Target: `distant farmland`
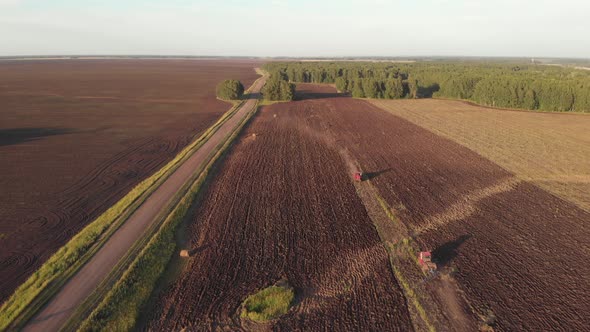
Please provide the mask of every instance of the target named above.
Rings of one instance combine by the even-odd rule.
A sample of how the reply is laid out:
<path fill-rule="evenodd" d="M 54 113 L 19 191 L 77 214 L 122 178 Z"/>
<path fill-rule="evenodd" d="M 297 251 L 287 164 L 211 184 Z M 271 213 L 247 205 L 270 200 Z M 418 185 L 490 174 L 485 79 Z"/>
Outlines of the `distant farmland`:
<path fill-rule="evenodd" d="M 52 254 L 83 227 L 128 192 L 136 184 L 170 160 L 189 142 L 218 119 L 231 105 L 215 99 L 215 85 L 225 78 L 236 78 L 248 86 L 258 77 L 253 69 L 258 63 L 246 60 L 130 60 L 85 60 L 5 61 L 0 64 L 0 118 L 0 154 L 2 158 L 0 165 L 0 245 L 4 248 L 0 254 L 0 303 Z"/>

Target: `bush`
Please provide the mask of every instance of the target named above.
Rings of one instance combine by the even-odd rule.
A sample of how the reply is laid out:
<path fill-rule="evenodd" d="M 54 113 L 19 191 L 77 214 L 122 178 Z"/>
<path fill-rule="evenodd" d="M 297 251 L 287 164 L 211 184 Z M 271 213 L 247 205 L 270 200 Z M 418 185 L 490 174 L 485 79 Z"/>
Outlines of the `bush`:
<path fill-rule="evenodd" d="M 292 288 L 288 286 L 272 286 L 262 290 L 255 294 L 249 296 L 244 302 L 241 317 L 260 322 L 271 320 L 279 317 L 288 311 L 294 299 L 294 292 Z"/>
<path fill-rule="evenodd" d="M 237 80 L 230 79 L 222 82 L 217 85 L 216 92 L 217 97 L 224 100 L 235 100 L 240 99 L 243 95 L 244 91 L 244 87 L 242 83 Z"/>

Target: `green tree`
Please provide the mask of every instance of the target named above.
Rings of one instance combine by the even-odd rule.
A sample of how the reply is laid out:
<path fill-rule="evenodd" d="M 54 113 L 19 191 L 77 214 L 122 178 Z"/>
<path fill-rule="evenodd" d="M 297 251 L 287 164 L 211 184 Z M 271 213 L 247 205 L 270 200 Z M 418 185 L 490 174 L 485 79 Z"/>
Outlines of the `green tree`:
<path fill-rule="evenodd" d="M 357 79 L 359 80 L 353 81 L 352 96 L 352 97 L 359 98 L 365 98 L 365 95 L 361 81 L 361 79 Z"/>
<path fill-rule="evenodd" d="M 384 90 L 383 97 L 387 99 L 398 99 L 403 97 L 404 96 L 404 92 L 403 83 L 401 79 L 402 78 L 391 78 L 393 79 L 389 79 L 384 82 Z"/>
<path fill-rule="evenodd" d="M 271 76 L 267 81 L 265 85 L 262 90 L 262 94 L 265 99 L 273 101 L 289 101 L 294 99 L 295 89 L 295 85 L 283 79 L 279 76 L 275 75 L 271 75 Z"/>
<path fill-rule="evenodd" d="M 534 110 L 538 108 L 538 103 L 535 91 L 531 89 L 528 89 L 525 94 L 522 107 L 526 109 Z"/>
<path fill-rule="evenodd" d="M 362 85 L 364 93 L 366 98 L 379 98 L 380 96 L 381 90 L 380 92 L 380 87 L 376 80 L 372 78 L 367 78 L 362 80 Z"/>
<path fill-rule="evenodd" d="M 281 80 L 280 85 L 280 96 L 281 100 L 290 101 L 294 99 L 295 95 L 295 84 L 290 83 L 284 80 Z"/>
<path fill-rule="evenodd" d="M 231 79 L 227 79 L 229 80 L 225 80 L 217 85 L 216 92 L 217 97 L 224 100 L 235 100 L 240 99 L 243 95 L 244 91 L 244 87 L 240 81 Z"/>
<path fill-rule="evenodd" d="M 409 78 L 411 79 L 408 79 L 409 97 L 414 99 L 418 98 L 418 89 L 419 87 L 417 79 Z"/>
<path fill-rule="evenodd" d="M 339 77 L 335 79 L 335 85 L 338 91 L 343 92 L 348 92 L 348 84 L 347 80 L 343 77 Z"/>

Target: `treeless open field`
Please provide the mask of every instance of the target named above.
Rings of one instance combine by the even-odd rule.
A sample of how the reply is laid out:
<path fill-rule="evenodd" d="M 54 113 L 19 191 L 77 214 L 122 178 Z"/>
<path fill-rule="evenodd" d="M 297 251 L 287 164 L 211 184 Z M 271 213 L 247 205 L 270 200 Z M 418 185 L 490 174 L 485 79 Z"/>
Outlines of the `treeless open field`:
<path fill-rule="evenodd" d="M 349 170 L 339 152 L 317 119 L 323 110 L 315 107 L 325 105 L 312 100 L 276 104 L 262 108 L 238 139 L 198 204 L 193 221 L 188 228 L 188 249 L 193 253 L 179 277 L 160 295 L 148 325 L 150 330 L 237 330 L 243 327 L 256 328 L 240 318 L 240 304 L 249 295 L 282 279 L 296 289 L 296 304 L 288 313 L 265 328 L 276 330 L 369 331 L 408 331 L 413 329 L 404 297 L 389 265 L 387 253 L 351 181 Z"/>
<path fill-rule="evenodd" d="M 582 114 L 547 113 L 490 109 L 458 101 L 423 99 L 421 100 L 373 100 L 374 104 L 433 132 L 457 142 L 501 166 L 521 179 L 532 183 L 578 205 L 590 212 L 590 116 Z"/>
<path fill-rule="evenodd" d="M 442 267 L 455 267 L 457 271 L 455 278 L 475 314 L 496 318 L 494 327 L 501 331 L 529 330 L 534 331 L 559 330 L 585 330 L 590 321 L 590 301 L 588 296 L 590 267 L 587 263 L 590 253 L 588 245 L 590 214 L 575 205 L 523 180 L 467 148 L 363 101 L 349 98 L 329 98 L 319 100 L 307 117 L 322 124 L 334 137 L 339 146 L 346 147 L 363 169 L 402 222 L 407 226 L 423 249 L 433 249 L 435 259 Z M 314 86 L 304 85 L 299 87 L 313 92 Z"/>
<path fill-rule="evenodd" d="M 226 78 L 238 78 L 248 87 L 257 77 L 253 69 L 258 63 L 246 60 L 54 60 L 50 61 L 5 61 L 0 64 L 0 156 L 0 245 L 4 248 L 0 253 L 0 302 L 4 301 L 12 291 L 79 230 L 122 197 L 127 191 L 167 162 L 188 143 L 217 120 L 231 105 L 215 99 L 215 84 Z"/>

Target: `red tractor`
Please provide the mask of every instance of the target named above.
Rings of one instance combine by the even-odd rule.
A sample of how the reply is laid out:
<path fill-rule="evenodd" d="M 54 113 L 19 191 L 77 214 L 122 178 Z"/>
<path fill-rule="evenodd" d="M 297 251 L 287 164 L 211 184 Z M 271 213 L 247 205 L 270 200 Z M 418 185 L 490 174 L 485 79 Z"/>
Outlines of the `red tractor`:
<path fill-rule="evenodd" d="M 357 172 L 353 173 L 353 177 L 355 181 L 360 182 L 362 182 L 364 178 L 364 177 L 363 173 L 359 171 L 360 172 Z"/>
<path fill-rule="evenodd" d="M 430 251 L 422 251 L 424 252 L 420 252 L 418 257 L 419 263 L 423 272 L 426 273 L 432 274 L 436 273 L 437 269 L 437 267 L 436 263 L 432 262 L 431 257 L 432 259 L 432 255 Z"/>

